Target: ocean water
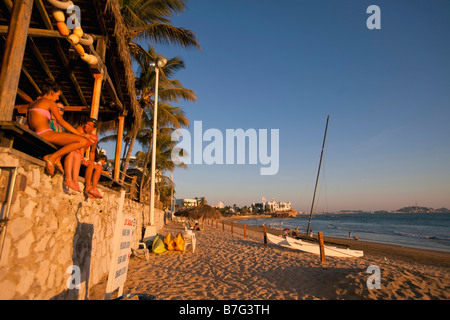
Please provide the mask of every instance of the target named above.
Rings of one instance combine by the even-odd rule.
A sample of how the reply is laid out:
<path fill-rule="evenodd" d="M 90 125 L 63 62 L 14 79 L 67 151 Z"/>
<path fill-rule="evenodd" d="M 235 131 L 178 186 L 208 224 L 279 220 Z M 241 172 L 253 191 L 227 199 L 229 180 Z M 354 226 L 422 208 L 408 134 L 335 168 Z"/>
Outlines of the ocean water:
<path fill-rule="evenodd" d="M 450 252 L 450 213 L 356 213 L 354 214 L 321 214 L 313 215 L 311 223 L 311 229 L 316 236 L 318 232 L 323 232 L 324 236 L 343 238 L 348 238 L 350 232 L 352 238 L 356 236 L 361 240 L 375 242 L 399 245 L 407 247 L 426 249 L 431 249 L 441 251 Z M 309 216 L 300 216 L 302 217 L 290 218 L 248 219 L 240 222 L 250 225 L 265 225 L 273 227 L 294 229 L 299 226 L 299 231 L 306 232 L 308 224 Z"/>

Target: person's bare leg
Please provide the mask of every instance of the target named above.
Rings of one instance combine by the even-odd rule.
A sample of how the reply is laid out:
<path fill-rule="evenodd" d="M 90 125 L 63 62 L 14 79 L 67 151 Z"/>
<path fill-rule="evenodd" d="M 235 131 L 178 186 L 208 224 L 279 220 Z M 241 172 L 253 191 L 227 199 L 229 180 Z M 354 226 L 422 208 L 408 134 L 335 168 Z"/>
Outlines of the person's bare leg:
<path fill-rule="evenodd" d="M 82 192 L 81 191 L 78 184 L 78 174 L 74 180 L 74 166 L 76 162 L 76 158 L 78 158 L 78 153 L 77 151 L 73 151 L 67 155 L 64 162 L 65 172 L 65 176 L 64 185 L 78 192 Z"/>
<path fill-rule="evenodd" d="M 42 134 L 41 136 L 45 139 L 52 143 L 62 147 L 52 154 L 47 155 L 43 158 L 46 162 L 48 168 L 55 168 L 55 162 L 63 156 L 71 152 L 82 148 L 86 146 L 87 140 L 83 137 L 68 133 L 57 133 L 50 131 Z"/>
<path fill-rule="evenodd" d="M 55 169 L 59 171 L 59 172 L 63 174 L 65 173 L 63 165 L 61 163 L 61 158 L 63 157 L 61 157 L 55 160 Z"/>
<path fill-rule="evenodd" d="M 94 171 L 92 181 L 92 187 L 89 192 L 98 198 L 103 198 L 103 197 L 97 188 L 97 185 L 101 175 L 103 166 L 96 164 L 94 168 Z"/>
<path fill-rule="evenodd" d="M 72 152 L 67 155 L 66 156 L 64 161 L 65 173 L 64 185 L 73 190 L 78 191 L 75 184 L 73 180 L 72 171 L 73 166 L 74 152 Z"/>
<path fill-rule="evenodd" d="M 72 153 L 74 154 L 73 160 L 72 175 L 73 181 L 76 186 L 76 190 L 80 192 L 82 192 L 83 191 L 79 188 L 78 179 L 80 170 L 82 161 L 83 161 L 83 156 L 79 150 L 76 151 Z"/>
<path fill-rule="evenodd" d="M 92 178 L 94 167 L 94 163 L 91 161 L 86 161 L 82 164 L 86 166 L 85 177 L 85 193 L 89 193 L 89 192 L 92 188 Z"/>

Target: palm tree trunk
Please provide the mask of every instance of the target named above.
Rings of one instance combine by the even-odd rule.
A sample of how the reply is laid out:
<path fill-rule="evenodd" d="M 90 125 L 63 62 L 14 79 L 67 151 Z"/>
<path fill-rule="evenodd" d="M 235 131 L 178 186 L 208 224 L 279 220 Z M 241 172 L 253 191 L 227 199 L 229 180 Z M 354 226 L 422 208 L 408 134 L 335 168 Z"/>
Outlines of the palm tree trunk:
<path fill-rule="evenodd" d="M 139 194 L 140 196 L 140 201 L 142 201 L 143 193 L 142 195 L 144 183 L 146 176 L 147 166 L 150 160 L 150 155 L 152 147 L 152 143 L 153 143 L 152 139 L 150 139 L 150 143 L 148 149 L 145 162 L 144 164 L 142 176 L 140 186 L 140 190 Z"/>
<path fill-rule="evenodd" d="M 125 176 L 129 162 L 130 161 L 131 155 L 137 135 L 138 132 L 141 124 L 141 120 L 143 109 L 140 109 L 132 126 L 132 133 L 125 161 L 124 162 L 122 172 L 123 170 L 123 174 L 121 176 L 121 183 L 123 183 L 125 179 Z"/>

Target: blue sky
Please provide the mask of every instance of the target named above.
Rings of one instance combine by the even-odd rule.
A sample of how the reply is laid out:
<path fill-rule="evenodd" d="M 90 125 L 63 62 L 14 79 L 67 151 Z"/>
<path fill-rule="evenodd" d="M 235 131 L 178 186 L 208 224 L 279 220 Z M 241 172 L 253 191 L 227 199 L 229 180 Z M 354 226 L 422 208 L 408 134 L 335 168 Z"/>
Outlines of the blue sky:
<path fill-rule="evenodd" d="M 198 35 L 202 51 L 157 45 L 158 52 L 169 58 L 176 56 L 182 57 L 187 68 L 176 75 L 184 86 L 195 91 L 199 99 L 197 103 L 180 102 L 191 122 L 202 121 L 203 129 L 216 128 L 225 134 L 225 129 L 279 129 L 280 149 L 278 174 L 270 176 L 260 176 L 260 165 L 190 165 L 188 170 L 177 170 L 173 173 L 178 198 L 205 196 L 209 204 L 215 205 L 222 200 L 226 204 L 249 205 L 263 198 L 290 201 L 297 211 L 308 211 L 311 205 L 327 115 L 330 120 L 316 203 L 316 210 L 335 211 L 344 209 L 389 210 L 415 204 L 437 208 L 450 206 L 450 58 L 450 0 L 418 1 L 383 1 L 341 0 L 337 1 L 281 0 L 276 2 L 263 0 L 234 0 L 226 1 L 190 0 L 186 12 L 171 19 L 174 25 L 192 30 Z M 369 30 L 366 25 L 368 5 L 377 4 L 381 10 L 381 30 Z M 113 148 L 107 147 L 108 155 L 114 154 Z"/>

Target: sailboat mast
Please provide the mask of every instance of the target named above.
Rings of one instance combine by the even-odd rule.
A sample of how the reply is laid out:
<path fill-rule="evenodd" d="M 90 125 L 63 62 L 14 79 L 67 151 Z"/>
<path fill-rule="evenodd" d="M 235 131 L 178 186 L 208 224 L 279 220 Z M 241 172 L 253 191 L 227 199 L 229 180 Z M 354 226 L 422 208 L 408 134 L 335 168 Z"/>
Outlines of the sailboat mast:
<path fill-rule="evenodd" d="M 328 114 L 325 131 L 322 148 L 317 176 L 315 186 L 312 203 L 311 206 L 309 221 L 307 229 L 307 235 L 309 235 L 310 231 L 311 222 L 313 211 L 316 193 L 317 188 L 318 184 L 319 177 L 321 166 L 326 137 L 327 133 L 329 119 L 329 115 Z"/>

